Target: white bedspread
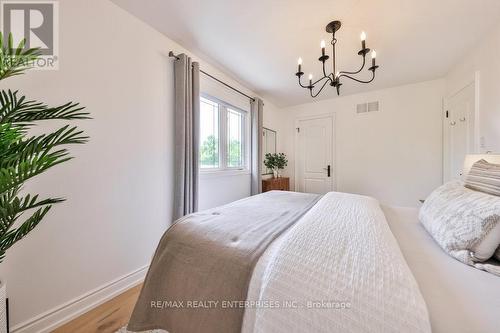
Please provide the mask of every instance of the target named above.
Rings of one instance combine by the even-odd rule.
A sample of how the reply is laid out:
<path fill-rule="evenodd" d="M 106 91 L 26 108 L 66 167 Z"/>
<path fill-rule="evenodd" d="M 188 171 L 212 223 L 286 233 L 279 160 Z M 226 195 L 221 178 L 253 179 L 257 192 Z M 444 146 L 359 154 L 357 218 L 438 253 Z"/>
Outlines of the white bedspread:
<path fill-rule="evenodd" d="M 248 299 L 261 302 L 260 306 L 246 310 L 242 332 L 319 332 L 431 332 L 426 306 L 416 283 L 389 228 L 383 212 L 375 199 L 361 196 L 339 193 L 328 193 L 290 230 L 267 249 L 255 268 L 249 290 Z M 281 306 L 270 310 L 270 306 Z"/>

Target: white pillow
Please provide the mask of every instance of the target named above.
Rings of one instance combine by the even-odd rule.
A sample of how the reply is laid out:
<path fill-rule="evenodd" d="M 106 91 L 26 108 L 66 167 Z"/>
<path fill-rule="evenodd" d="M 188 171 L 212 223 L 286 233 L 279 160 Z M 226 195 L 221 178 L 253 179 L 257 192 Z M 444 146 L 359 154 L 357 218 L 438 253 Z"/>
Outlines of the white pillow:
<path fill-rule="evenodd" d="M 482 262 L 491 258 L 500 244 L 500 197 L 478 192 L 464 187 L 461 181 L 452 181 L 436 189 L 425 201 L 420 211 L 419 218 L 426 229 L 443 249 L 453 257 L 467 264 L 472 265 L 477 262 Z"/>
<path fill-rule="evenodd" d="M 498 247 L 494 255 L 494 257 L 498 260 L 500 260 L 500 247 Z"/>
<path fill-rule="evenodd" d="M 496 253 L 495 251 L 500 243 L 500 223 L 498 223 L 484 236 L 483 240 L 472 246 L 471 251 L 471 256 L 477 261 L 485 261 L 493 257 Z"/>

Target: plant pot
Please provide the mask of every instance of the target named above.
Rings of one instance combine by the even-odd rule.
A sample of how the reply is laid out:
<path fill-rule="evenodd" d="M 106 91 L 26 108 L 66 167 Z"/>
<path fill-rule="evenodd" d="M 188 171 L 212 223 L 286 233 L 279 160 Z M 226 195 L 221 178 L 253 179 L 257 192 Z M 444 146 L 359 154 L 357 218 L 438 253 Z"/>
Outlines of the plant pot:
<path fill-rule="evenodd" d="M 7 311 L 6 300 L 7 294 L 6 289 L 6 285 L 4 282 L 0 281 L 0 333 L 6 333 L 8 332 L 7 327 Z"/>

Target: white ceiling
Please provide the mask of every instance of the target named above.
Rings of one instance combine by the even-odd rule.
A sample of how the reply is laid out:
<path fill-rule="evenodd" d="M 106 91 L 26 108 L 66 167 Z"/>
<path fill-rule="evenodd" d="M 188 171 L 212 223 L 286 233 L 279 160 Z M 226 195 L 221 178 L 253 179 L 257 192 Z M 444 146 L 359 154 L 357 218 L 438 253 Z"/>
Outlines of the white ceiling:
<path fill-rule="evenodd" d="M 320 54 L 320 39 L 331 40 L 324 29 L 327 23 L 335 19 L 341 20 L 343 25 L 337 36 L 337 51 L 340 70 L 355 70 L 362 61 L 356 52 L 361 48 L 359 34 L 363 29 L 367 34 L 367 46 L 377 50 L 377 62 L 380 66 L 376 80 L 371 84 L 361 84 L 345 80 L 341 90 L 342 95 L 433 79 L 442 77 L 492 29 L 500 22 L 500 0 L 264 0 L 244 1 L 240 0 L 111 0 L 115 3 L 187 48 L 206 56 L 205 60 L 217 66 L 278 106 L 287 106 L 308 102 L 312 100 L 305 89 L 299 88 L 296 81 L 297 58 L 301 56 L 304 61 L 303 70 L 319 78 L 321 67 L 318 58 Z M 330 98 L 336 95 L 330 86 L 319 98 Z"/>

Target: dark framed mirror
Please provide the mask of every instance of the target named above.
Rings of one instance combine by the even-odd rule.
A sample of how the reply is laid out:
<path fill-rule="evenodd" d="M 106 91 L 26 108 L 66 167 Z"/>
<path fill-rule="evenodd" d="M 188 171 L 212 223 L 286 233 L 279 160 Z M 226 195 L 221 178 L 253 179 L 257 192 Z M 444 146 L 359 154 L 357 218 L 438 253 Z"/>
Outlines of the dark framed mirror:
<path fill-rule="evenodd" d="M 264 127 L 263 130 L 262 156 L 262 161 L 264 161 L 266 153 L 276 153 L 277 151 L 277 132 L 274 130 Z M 262 173 L 263 175 L 267 175 L 272 174 L 272 170 L 266 168 L 264 164 L 262 166 Z"/>

